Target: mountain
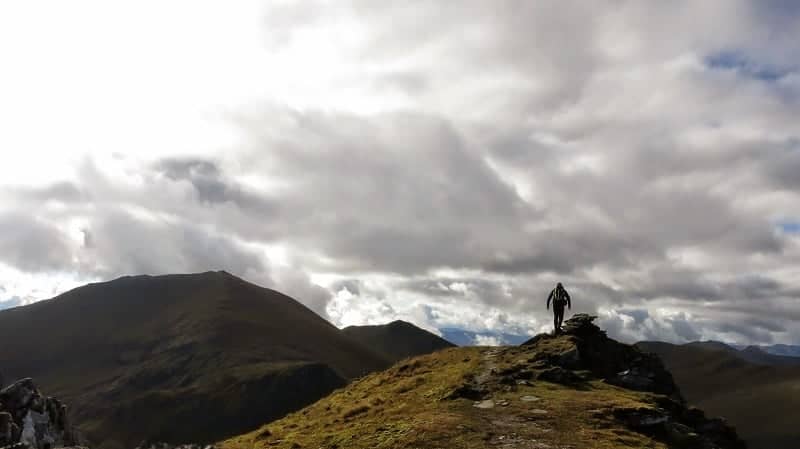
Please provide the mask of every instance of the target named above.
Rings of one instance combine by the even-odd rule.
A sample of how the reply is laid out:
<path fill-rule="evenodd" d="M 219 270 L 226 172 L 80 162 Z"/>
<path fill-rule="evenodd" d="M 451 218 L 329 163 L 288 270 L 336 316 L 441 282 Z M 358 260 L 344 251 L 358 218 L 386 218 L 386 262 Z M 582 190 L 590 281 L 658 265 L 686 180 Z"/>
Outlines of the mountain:
<path fill-rule="evenodd" d="M 503 345 L 517 345 L 522 343 L 530 338 L 530 336 L 489 331 L 479 332 L 470 331 L 458 328 L 441 328 L 440 331 L 444 339 L 458 346 L 480 346 Z"/>
<path fill-rule="evenodd" d="M 222 271 L 197 274 L 125 277 L 107 282 L 86 285 L 45 301 L 0 312 L 0 368 L 8 378 L 34 377 L 44 389 L 70 404 L 74 421 L 96 448 L 111 449 L 132 447 L 144 440 L 210 442 L 251 429 L 267 419 L 275 419 L 315 401 L 354 378 L 387 367 L 391 362 L 344 335 L 341 331 L 293 299 L 278 292 L 251 284 Z"/>
<path fill-rule="evenodd" d="M 751 347 L 757 348 L 769 354 L 778 356 L 800 358 L 800 346 L 783 344 L 775 344 L 771 345 L 752 346 L 740 345 L 731 345 L 741 350 Z"/>
<path fill-rule="evenodd" d="M 776 355 L 791 357 L 800 357 L 800 346 L 796 345 L 776 344 L 772 345 L 766 346 L 761 346 L 761 349 L 771 354 Z"/>
<path fill-rule="evenodd" d="M 746 361 L 756 364 L 765 365 L 800 365 L 800 358 L 776 355 L 766 352 L 761 346 L 736 346 L 714 341 L 703 341 L 701 342 L 694 342 L 686 343 L 684 346 L 692 348 L 698 348 L 724 352 Z"/>
<path fill-rule="evenodd" d="M 800 409 L 800 366 L 780 363 L 764 363 L 775 357 L 761 351 L 754 357 L 752 350 L 740 351 L 726 345 L 701 343 L 692 343 L 684 345 L 675 345 L 659 342 L 642 342 L 635 345 L 643 350 L 657 354 L 673 374 L 677 383 L 688 401 L 712 413 L 725 416 L 736 428 L 752 449 L 794 449 L 800 439 L 800 431 L 797 426 L 797 414 Z"/>
<path fill-rule="evenodd" d="M 426 354 L 450 347 L 454 345 L 438 336 L 407 322 L 398 320 L 384 325 L 352 326 L 344 328 L 343 333 L 392 361 L 396 361 L 409 357 Z"/>
<path fill-rule="evenodd" d="M 707 418 L 702 411 L 687 407 L 672 379 L 657 357 L 642 353 L 636 348 L 613 341 L 591 323 L 593 317 L 578 315 L 565 324 L 565 333 L 559 336 L 539 335 L 522 346 L 490 348 L 482 347 L 451 348 L 397 363 L 390 369 L 361 378 L 312 405 L 253 431 L 221 442 L 221 449 L 301 448 L 394 449 L 429 448 L 580 448 L 584 449 L 637 448 L 696 448 L 743 449 L 744 445 L 734 430 L 720 420 Z"/>

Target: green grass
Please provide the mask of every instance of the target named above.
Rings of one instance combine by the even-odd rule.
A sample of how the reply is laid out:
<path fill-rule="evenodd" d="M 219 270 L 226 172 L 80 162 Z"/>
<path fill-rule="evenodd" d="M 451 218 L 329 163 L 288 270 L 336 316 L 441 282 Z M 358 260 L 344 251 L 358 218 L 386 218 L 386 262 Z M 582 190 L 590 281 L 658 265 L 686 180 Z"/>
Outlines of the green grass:
<path fill-rule="evenodd" d="M 533 370 L 537 359 L 550 351 L 562 351 L 571 347 L 568 339 L 556 339 L 536 347 L 516 347 L 499 350 L 487 348 L 455 348 L 401 362 L 388 370 L 365 377 L 300 411 L 268 424 L 253 432 L 220 443 L 224 449 L 289 448 L 359 449 L 374 448 L 461 448 L 466 449 L 490 447 L 566 447 L 591 449 L 632 448 L 666 448 L 663 444 L 625 428 L 612 417 L 613 409 L 620 408 L 654 408 L 655 395 L 631 391 L 608 385 L 600 381 L 589 381 L 577 389 L 547 382 L 531 381 L 529 385 L 506 385 L 498 381 L 503 376 L 497 374 L 516 365 Z M 496 405 L 489 409 L 476 408 L 470 399 L 447 399 L 455 389 L 482 378 L 487 392 Z M 537 396 L 539 401 L 524 402 L 522 396 Z"/>

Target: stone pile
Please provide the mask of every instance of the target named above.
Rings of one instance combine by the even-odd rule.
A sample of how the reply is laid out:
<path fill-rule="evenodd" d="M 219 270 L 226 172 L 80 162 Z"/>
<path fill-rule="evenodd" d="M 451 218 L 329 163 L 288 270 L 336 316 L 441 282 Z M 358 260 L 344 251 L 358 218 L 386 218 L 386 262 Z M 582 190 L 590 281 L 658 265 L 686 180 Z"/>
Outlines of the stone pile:
<path fill-rule="evenodd" d="M 79 442 L 79 437 L 70 424 L 67 415 L 67 407 L 57 399 L 43 396 L 36 387 L 32 379 L 28 378 L 18 381 L 0 390 L 0 449 L 10 448 L 49 449 L 77 446 Z"/>

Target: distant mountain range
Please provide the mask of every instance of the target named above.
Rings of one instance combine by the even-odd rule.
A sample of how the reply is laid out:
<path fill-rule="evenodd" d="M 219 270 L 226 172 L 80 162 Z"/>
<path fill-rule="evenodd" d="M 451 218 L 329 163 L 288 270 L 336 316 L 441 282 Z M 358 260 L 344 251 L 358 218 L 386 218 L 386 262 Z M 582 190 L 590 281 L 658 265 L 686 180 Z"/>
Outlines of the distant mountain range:
<path fill-rule="evenodd" d="M 475 332 L 457 328 L 440 328 L 439 331 L 441 332 L 444 339 L 458 346 L 486 346 L 509 345 L 517 345 L 521 344 L 529 339 L 530 335 L 522 335 L 512 334 L 490 331 Z"/>
<path fill-rule="evenodd" d="M 759 346 L 735 345 L 730 345 L 737 349 L 741 350 L 745 349 L 749 347 L 755 347 L 761 350 L 770 354 L 775 355 L 789 357 L 800 357 L 800 346 L 793 345 L 779 344 L 773 344 L 775 345 Z"/>
<path fill-rule="evenodd" d="M 447 346 L 447 342 L 407 323 L 341 331 L 293 299 L 274 290 L 262 288 L 224 272 L 208 272 L 199 274 L 125 277 L 108 282 L 89 284 L 45 301 L 0 312 L 0 369 L 6 379 L 33 377 L 45 390 L 69 403 L 72 417 L 95 448 L 110 449 L 134 447 L 144 440 L 174 442 L 210 442 L 251 429 L 311 403 L 360 376 L 386 368 L 397 359 Z"/>
<path fill-rule="evenodd" d="M 673 375 L 677 384 L 688 401 L 712 414 L 727 417 L 752 449 L 796 448 L 800 438 L 797 421 L 800 410 L 800 358 L 782 356 L 770 354 L 757 347 L 748 347 L 741 350 L 719 342 L 695 342 L 682 345 L 676 345 L 660 342 L 641 342 L 635 345 L 644 351 L 659 355 Z"/>

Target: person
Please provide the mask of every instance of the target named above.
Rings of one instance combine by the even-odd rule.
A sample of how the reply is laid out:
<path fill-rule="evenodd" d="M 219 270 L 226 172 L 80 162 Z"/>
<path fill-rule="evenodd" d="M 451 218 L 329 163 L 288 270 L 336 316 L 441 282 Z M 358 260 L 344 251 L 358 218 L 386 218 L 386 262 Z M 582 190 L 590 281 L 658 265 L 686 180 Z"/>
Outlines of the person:
<path fill-rule="evenodd" d="M 571 299 L 569 294 L 560 282 L 550 293 L 547 300 L 547 307 L 549 311 L 551 299 L 553 301 L 554 323 L 554 333 L 556 334 L 560 333 L 564 314 L 564 306 L 567 305 L 571 311 Z"/>

